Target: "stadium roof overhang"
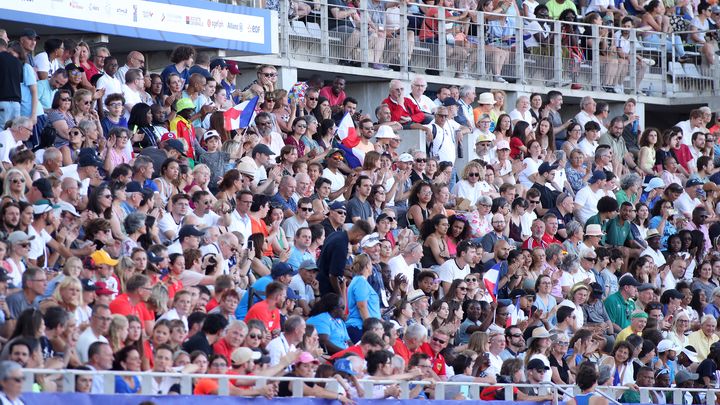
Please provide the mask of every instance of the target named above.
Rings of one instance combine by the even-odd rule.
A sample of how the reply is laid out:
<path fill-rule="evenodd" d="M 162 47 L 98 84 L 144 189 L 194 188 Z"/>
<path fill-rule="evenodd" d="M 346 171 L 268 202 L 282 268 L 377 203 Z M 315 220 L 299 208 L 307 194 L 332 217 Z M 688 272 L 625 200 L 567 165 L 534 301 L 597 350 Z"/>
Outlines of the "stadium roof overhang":
<path fill-rule="evenodd" d="M 96 44 L 111 42 L 114 51 L 119 52 L 141 49 L 148 51 L 169 49 L 176 44 L 185 44 L 203 48 L 219 49 L 233 55 L 266 55 L 278 52 L 278 13 L 267 10 L 235 6 L 200 0 L 1 0 L 0 5 L 0 27 L 6 29 L 11 37 L 17 36 L 24 27 L 32 26 L 41 37 L 54 36 L 88 36 L 89 42 Z M 42 48 L 41 41 L 38 45 L 39 52 Z"/>

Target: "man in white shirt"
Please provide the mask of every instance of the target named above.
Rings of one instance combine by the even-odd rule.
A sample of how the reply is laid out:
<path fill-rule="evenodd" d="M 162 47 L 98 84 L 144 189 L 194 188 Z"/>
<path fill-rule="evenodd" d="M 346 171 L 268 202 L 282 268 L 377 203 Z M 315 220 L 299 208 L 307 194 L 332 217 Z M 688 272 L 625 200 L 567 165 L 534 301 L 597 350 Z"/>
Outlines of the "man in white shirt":
<path fill-rule="evenodd" d="M 289 288 L 293 290 L 299 297 L 298 305 L 303 309 L 305 315 L 309 314 L 310 309 L 315 301 L 315 291 L 312 285 L 317 285 L 316 276 L 317 278 L 318 269 L 314 260 L 305 260 L 300 265 L 297 274 L 293 276 L 289 285 Z"/>
<path fill-rule="evenodd" d="M 237 205 L 235 210 L 233 210 L 230 216 L 230 223 L 227 228 L 230 232 L 239 231 L 244 237 L 244 241 L 243 246 L 246 246 L 247 240 L 252 233 L 252 227 L 249 215 L 250 208 L 253 202 L 253 193 L 249 190 L 245 189 L 237 193 Z"/>
<path fill-rule="evenodd" d="M 125 81 L 125 74 L 131 69 L 142 69 L 145 64 L 145 59 L 142 53 L 135 51 L 131 51 L 127 56 L 126 63 L 123 67 L 119 68 L 115 74 L 115 78 L 122 83 L 126 82 Z"/>
<path fill-rule="evenodd" d="M 305 320 L 300 316 L 295 315 L 288 317 L 283 326 L 283 332 L 277 337 L 270 341 L 266 347 L 270 358 L 270 367 L 280 363 L 280 359 L 290 352 L 296 350 L 296 345 L 301 342 L 306 328 Z"/>
<path fill-rule="evenodd" d="M 437 107 L 435 103 L 428 97 L 424 93 L 427 87 L 427 83 L 425 79 L 420 76 L 416 76 L 413 80 L 411 84 L 411 90 L 408 98 L 423 112 L 427 114 L 431 114 L 434 113 Z"/>
<path fill-rule="evenodd" d="M 600 121 L 595 115 L 596 105 L 597 105 L 593 98 L 589 96 L 586 96 L 581 99 L 580 106 L 581 110 L 574 118 L 576 122 L 580 124 L 584 131 L 585 128 L 585 124 L 591 121 L 593 121 L 601 125 Z"/>
<path fill-rule="evenodd" d="M 449 114 L 448 107 L 441 106 L 436 108 L 435 118 L 431 123 L 426 126 L 430 128 L 433 137 L 432 142 L 431 156 L 437 156 L 439 161 L 443 161 L 450 162 L 454 164 L 457 156 L 457 142 L 461 141 L 463 135 L 467 135 L 469 132 L 468 128 L 460 126 L 457 122 L 449 118 Z"/>
<path fill-rule="evenodd" d="M 681 143 L 690 146 L 692 143 L 692 134 L 696 132 L 701 132 L 705 133 L 707 131 L 703 125 L 703 113 L 699 108 L 691 110 L 689 119 L 685 121 L 678 122 L 675 126 L 679 127 L 682 131 L 682 138 Z"/>
<path fill-rule="evenodd" d="M 97 89 L 104 89 L 105 91 L 101 100 L 101 105 L 105 106 L 105 99 L 110 94 L 119 93 L 123 93 L 122 82 L 115 77 L 118 69 L 118 62 L 116 58 L 112 56 L 105 57 L 104 69 L 104 73 L 98 80 L 96 86 Z"/>
<path fill-rule="evenodd" d="M 468 240 L 463 240 L 457 246 L 457 253 L 455 258 L 451 258 L 447 260 L 439 267 L 437 271 L 443 287 L 444 293 L 447 293 L 453 281 L 457 279 L 462 279 L 470 273 L 470 268 L 469 263 L 475 263 L 476 249 L 473 243 Z"/>
<path fill-rule="evenodd" d="M 475 128 L 475 122 L 473 109 L 472 104 L 475 100 L 477 96 L 476 95 L 475 88 L 468 85 L 466 85 L 460 88 L 460 97 L 458 101 L 459 107 L 459 115 L 463 116 L 465 120 L 458 120 L 461 124 L 473 129 Z"/>
<path fill-rule="evenodd" d="M 170 200 L 168 212 L 164 213 L 158 223 L 158 227 L 160 231 L 160 241 L 163 243 L 168 242 L 172 242 L 176 237 L 184 218 L 187 214 L 189 206 L 189 197 L 185 194 L 175 194 Z"/>
<path fill-rule="evenodd" d="M 422 245 L 416 242 L 409 242 L 399 256 L 394 257 L 387 262 L 391 272 L 391 276 L 393 279 L 399 274 L 403 274 L 407 281 L 407 285 L 412 289 L 414 277 L 414 271 L 423 255 L 423 250 Z"/>
<path fill-rule="evenodd" d="M 488 352 L 484 353 L 489 359 L 490 367 L 484 371 L 489 375 L 494 375 L 499 374 L 502 366 L 503 360 L 500 355 L 504 350 L 506 345 L 506 341 L 503 333 L 498 331 L 490 332 Z"/>
<path fill-rule="evenodd" d="M 592 175 L 588 181 L 588 185 L 579 190 L 575 197 L 574 204 L 576 219 L 583 224 L 592 216 L 598 213 L 597 204 L 600 199 L 604 194 L 603 189 L 606 182 L 606 176 L 604 172 L 600 170 L 596 170 Z"/>
<path fill-rule="evenodd" d="M 204 236 L 205 232 L 201 231 L 195 225 L 183 225 L 178 232 L 178 239 L 172 244 L 168 246 L 168 254 L 178 253 L 182 254 L 184 252 L 191 249 L 198 249 L 200 245 L 200 237 Z"/>
<path fill-rule="evenodd" d="M 129 69 L 125 76 L 125 83 L 122 87 L 122 93 L 125 99 L 125 110 L 124 117 L 129 120 L 130 112 L 135 104 L 142 102 L 141 92 L 144 88 L 144 77 L 142 71 L 138 69 Z"/>
<path fill-rule="evenodd" d="M 7 171 L 12 167 L 10 159 L 10 152 L 15 148 L 22 145 L 24 141 L 27 141 L 33 132 L 33 126 L 32 121 L 28 118 L 23 116 L 19 116 L 12 119 L 10 127 L 9 128 L 0 132 L 0 160 Z"/>
<path fill-rule="evenodd" d="M 661 240 L 661 236 L 657 229 L 649 229 L 645 238 L 648 246 L 643 252 L 641 252 L 640 256 L 649 256 L 653 261 L 656 266 L 659 267 L 665 264 L 666 260 L 661 250 L 660 249 L 661 245 L 660 240 Z"/>
<path fill-rule="evenodd" d="M 704 183 L 699 179 L 695 178 L 691 178 L 686 182 L 684 191 L 674 203 L 674 208 L 687 218 L 692 219 L 692 211 L 698 206 L 702 204 L 702 203 L 698 197 L 700 189 L 703 187 Z"/>
<path fill-rule="evenodd" d="M 586 160 L 594 159 L 596 149 L 598 145 L 597 139 L 600 137 L 600 132 L 601 126 L 597 122 L 593 121 L 588 121 L 584 126 L 585 136 L 582 141 L 580 141 L 578 145 L 578 149 L 584 154 Z"/>
<path fill-rule="evenodd" d="M 93 310 L 89 326 L 79 337 L 76 346 L 77 353 L 80 361 L 83 363 L 88 363 L 88 350 L 91 344 L 97 341 L 108 343 L 108 341 L 104 335 L 108 332 L 112 319 L 112 315 L 108 306 L 103 304 L 95 304 Z"/>
<path fill-rule="evenodd" d="M 204 190 L 196 191 L 192 196 L 192 201 L 196 208 L 186 217 L 191 217 L 196 220 L 197 224 L 203 227 L 209 227 L 216 226 L 221 222 L 222 217 L 211 210 L 213 200 L 210 193 Z M 227 222 L 231 222 L 229 219 Z"/>

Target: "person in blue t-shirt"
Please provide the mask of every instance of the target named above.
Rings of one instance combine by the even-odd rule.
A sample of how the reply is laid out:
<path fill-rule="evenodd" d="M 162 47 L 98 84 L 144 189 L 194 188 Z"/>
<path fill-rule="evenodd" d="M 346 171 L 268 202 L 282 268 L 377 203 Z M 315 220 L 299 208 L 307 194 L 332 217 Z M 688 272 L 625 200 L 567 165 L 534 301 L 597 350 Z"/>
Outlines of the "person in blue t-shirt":
<path fill-rule="evenodd" d="M 354 276 L 348 288 L 347 294 L 349 314 L 346 323 L 349 336 L 354 341 L 360 340 L 362 333 L 362 322 L 368 318 L 381 318 L 380 309 L 380 301 L 378 295 L 369 283 L 367 279 L 372 273 L 373 269 L 370 257 L 366 253 L 355 257 L 351 269 Z"/>
<path fill-rule="evenodd" d="M 342 319 L 345 309 L 345 303 L 339 295 L 334 293 L 325 294 L 313 307 L 306 322 L 306 324 L 314 326 L 318 334 L 320 345 L 331 355 L 348 348 L 351 343 L 344 320 Z"/>

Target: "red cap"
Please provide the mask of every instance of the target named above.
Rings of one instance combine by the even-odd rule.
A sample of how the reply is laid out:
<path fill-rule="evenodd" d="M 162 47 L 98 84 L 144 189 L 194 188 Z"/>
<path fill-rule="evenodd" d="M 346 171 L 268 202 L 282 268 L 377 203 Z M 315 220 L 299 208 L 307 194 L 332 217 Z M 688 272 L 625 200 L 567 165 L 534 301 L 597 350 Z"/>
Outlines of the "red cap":
<path fill-rule="evenodd" d="M 177 139 L 177 137 L 175 133 L 171 132 L 167 132 L 161 136 L 160 142 L 164 142 L 171 139 Z"/>
<path fill-rule="evenodd" d="M 111 295 L 115 294 L 115 292 L 109 289 L 104 282 L 100 281 L 95 282 L 95 284 L 96 289 L 95 292 L 96 295 Z"/>
<path fill-rule="evenodd" d="M 229 73 L 236 75 L 241 75 L 241 72 L 240 72 L 236 61 L 228 60 L 226 60 L 226 62 Z"/>

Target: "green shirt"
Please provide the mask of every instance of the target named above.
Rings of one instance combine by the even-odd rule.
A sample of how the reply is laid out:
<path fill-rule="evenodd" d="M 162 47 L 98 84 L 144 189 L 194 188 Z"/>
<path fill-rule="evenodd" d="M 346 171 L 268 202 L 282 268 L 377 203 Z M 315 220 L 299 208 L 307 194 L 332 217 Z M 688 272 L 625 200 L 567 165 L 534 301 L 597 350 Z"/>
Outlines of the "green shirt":
<path fill-rule="evenodd" d="M 620 191 L 616 192 L 616 199 L 618 203 L 618 206 L 621 206 L 623 202 L 628 202 L 634 205 L 635 205 L 637 199 L 637 195 L 636 194 L 629 197 L 625 191 L 621 189 Z"/>
<path fill-rule="evenodd" d="M 573 1 L 569 0 L 566 0 L 561 4 L 554 0 L 551 0 L 544 4 L 548 7 L 548 9 L 550 18 L 555 20 L 559 19 L 561 13 L 566 9 L 572 9 L 576 15 L 578 14 L 577 9 Z"/>
<path fill-rule="evenodd" d="M 635 307 L 633 299 L 625 300 L 619 290 L 609 296 L 605 301 L 604 304 L 608 316 L 613 323 L 618 325 L 622 330 L 630 325 L 630 317 Z"/>
<path fill-rule="evenodd" d="M 627 240 L 633 240 L 630 222 L 626 220 L 622 227 L 619 223 L 619 218 L 617 217 L 608 221 L 603 229 L 606 233 L 604 237 L 604 243 L 613 246 L 624 246 Z"/>
<path fill-rule="evenodd" d="M 614 159 L 618 159 L 623 160 L 625 155 L 628 151 L 623 137 L 615 138 L 607 132 L 600 137 L 598 141 L 599 145 L 609 145 L 613 152 Z"/>

